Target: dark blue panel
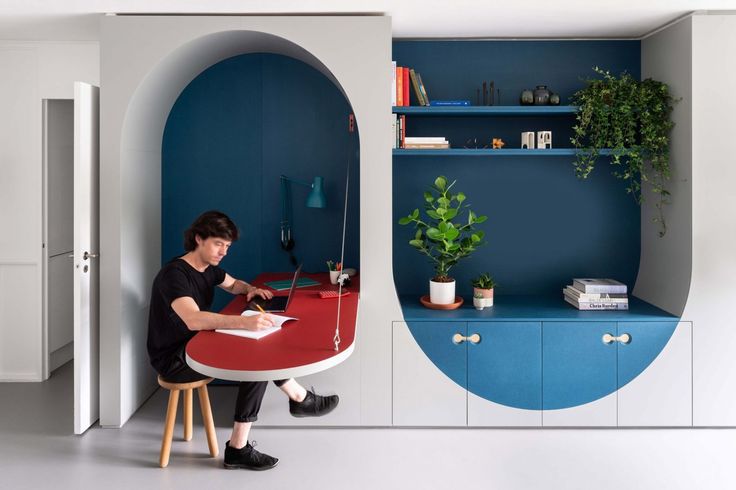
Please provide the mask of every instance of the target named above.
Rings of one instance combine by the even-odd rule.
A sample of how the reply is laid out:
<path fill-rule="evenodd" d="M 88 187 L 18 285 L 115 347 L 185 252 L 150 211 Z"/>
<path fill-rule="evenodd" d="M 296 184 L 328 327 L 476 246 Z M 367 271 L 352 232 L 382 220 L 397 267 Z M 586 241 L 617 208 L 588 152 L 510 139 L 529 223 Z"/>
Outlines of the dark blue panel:
<path fill-rule="evenodd" d="M 466 324 L 461 322 L 427 322 L 417 323 L 407 322 L 407 326 L 419 346 L 428 358 L 447 376 L 464 389 L 467 389 L 467 345 L 463 343 L 457 345 L 452 342 L 453 336 L 457 333 L 466 336 Z"/>
<path fill-rule="evenodd" d="M 606 332 L 616 336 L 616 322 L 543 322 L 543 410 L 552 410 L 573 407 L 594 401 L 616 391 L 617 387 L 616 368 L 616 343 L 604 344 L 601 339 Z"/>
<path fill-rule="evenodd" d="M 625 191 L 625 185 L 611 175 L 606 160 L 586 181 L 575 178 L 571 157 L 499 157 L 412 156 L 394 158 L 393 169 L 394 276 L 397 289 L 402 294 L 426 295 L 427 280 L 432 274 L 431 264 L 406 243 L 413 235 L 412 230 L 397 224 L 398 218 L 423 205 L 422 194 L 435 177 L 442 174 L 458 181 L 457 188 L 465 193 L 473 210 L 490 218 L 482 227 L 489 243 L 450 272 L 457 280 L 458 294 L 468 297 L 471 293 L 470 278 L 483 270 L 490 272 L 499 283 L 495 294 L 556 294 L 575 277 L 613 277 L 633 287 L 638 270 L 640 250 L 640 208 Z M 494 79 L 502 91 L 502 103 L 517 104 L 519 91 L 543 82 L 566 98 L 584 85 L 580 78 L 592 75 L 591 67 L 597 65 L 617 73 L 626 69 L 638 78 L 640 61 L 638 41 L 397 41 L 393 44 L 395 61 L 420 72 L 432 98 L 475 98 L 475 88 L 484 80 Z M 484 145 L 493 137 L 503 137 L 509 147 L 518 147 L 521 131 L 553 130 L 553 147 L 568 147 L 572 116 L 428 117 L 408 115 L 408 135 L 447 136 L 454 146 L 462 146 L 469 138 L 476 138 Z"/>
<path fill-rule="evenodd" d="M 542 355 L 541 322 L 486 322 L 486 323 L 468 323 L 468 336 L 478 333 L 481 337 L 480 344 L 468 344 L 468 390 L 478 396 L 506 406 L 524 409 L 537 410 L 542 409 Z"/>
<path fill-rule="evenodd" d="M 197 215 L 208 209 L 220 209 L 232 217 L 241 231 L 241 240 L 232 247 L 222 266 L 234 276 L 248 280 L 264 270 L 290 270 L 288 256 L 279 246 L 280 203 L 279 174 L 307 181 L 318 175 L 324 177 L 329 208 L 322 210 L 304 207 L 308 187 L 294 186 L 292 190 L 294 209 L 295 254 L 309 272 L 324 270 L 324 260 L 339 257 L 343 214 L 344 186 L 349 152 L 354 155 L 345 253 L 347 265 L 358 267 L 359 237 L 357 134 L 352 138 L 347 131 L 347 119 L 351 109 L 341 92 L 319 72 L 302 62 L 283 56 L 267 54 L 248 54 L 227 59 L 210 67 L 194 79 L 179 96 L 169 115 L 162 143 L 162 262 L 182 253 L 182 233 Z M 220 309 L 230 297 L 218 290 L 213 309 Z"/>
<path fill-rule="evenodd" d="M 632 322 L 618 323 L 618 336 L 627 333 L 631 336 L 630 344 L 618 344 L 618 388 L 623 387 L 646 369 L 665 347 L 677 327 L 677 322 Z"/>

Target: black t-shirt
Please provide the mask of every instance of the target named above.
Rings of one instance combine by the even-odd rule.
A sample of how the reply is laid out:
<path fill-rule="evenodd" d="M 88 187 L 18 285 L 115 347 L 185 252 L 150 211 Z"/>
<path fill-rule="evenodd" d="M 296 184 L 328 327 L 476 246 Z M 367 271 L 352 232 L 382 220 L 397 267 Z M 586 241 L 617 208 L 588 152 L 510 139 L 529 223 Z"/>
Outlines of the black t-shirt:
<path fill-rule="evenodd" d="M 181 258 L 176 258 L 164 266 L 153 281 L 150 305 L 147 346 L 151 364 L 159 373 L 166 372 L 166 368 L 173 359 L 173 354 L 183 347 L 196 333 L 189 329 L 171 307 L 172 302 L 181 297 L 191 297 L 202 311 L 208 311 L 214 298 L 214 287 L 222 283 L 227 275 L 220 267 L 209 265 L 203 273 L 198 271 Z"/>

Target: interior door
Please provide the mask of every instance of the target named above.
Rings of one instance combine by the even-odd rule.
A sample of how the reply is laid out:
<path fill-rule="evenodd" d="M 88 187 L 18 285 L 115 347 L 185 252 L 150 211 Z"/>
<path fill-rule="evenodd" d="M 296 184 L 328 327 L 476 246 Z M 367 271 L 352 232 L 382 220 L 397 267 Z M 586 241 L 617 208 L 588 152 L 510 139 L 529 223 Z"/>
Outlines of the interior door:
<path fill-rule="evenodd" d="M 74 281 L 74 429 L 76 434 L 81 434 L 99 419 L 99 221 L 98 217 L 99 201 L 99 88 L 82 82 L 75 82 L 74 93 Z"/>

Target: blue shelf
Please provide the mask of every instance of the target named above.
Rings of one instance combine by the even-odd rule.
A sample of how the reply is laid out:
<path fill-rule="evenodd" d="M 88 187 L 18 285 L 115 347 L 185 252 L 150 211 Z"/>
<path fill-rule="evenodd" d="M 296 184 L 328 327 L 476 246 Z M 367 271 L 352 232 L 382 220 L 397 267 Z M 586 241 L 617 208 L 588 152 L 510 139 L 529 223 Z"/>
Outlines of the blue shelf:
<path fill-rule="evenodd" d="M 578 112 L 578 106 L 445 106 L 440 107 L 434 106 L 427 107 L 419 106 L 393 106 L 392 111 L 397 114 L 401 114 L 421 116 L 531 116 L 572 115 Z"/>
<path fill-rule="evenodd" d="M 560 291 L 560 296 L 538 296 L 534 295 L 498 296 L 494 299 L 494 306 L 480 311 L 475 310 L 472 304 L 472 298 L 464 298 L 465 302 L 461 308 L 454 310 L 433 310 L 422 306 L 417 296 L 401 295 L 399 297 L 405 321 L 555 321 L 678 321 L 677 317 L 646 302 L 635 297 L 629 296 L 629 310 L 613 311 L 580 311 L 565 302 Z"/>
<path fill-rule="evenodd" d="M 499 156 L 541 156 L 545 157 L 566 156 L 575 156 L 578 151 L 573 148 L 537 149 L 478 149 L 451 148 L 447 149 L 393 149 L 393 156 Z M 612 150 L 601 150 L 600 155 L 610 155 Z"/>

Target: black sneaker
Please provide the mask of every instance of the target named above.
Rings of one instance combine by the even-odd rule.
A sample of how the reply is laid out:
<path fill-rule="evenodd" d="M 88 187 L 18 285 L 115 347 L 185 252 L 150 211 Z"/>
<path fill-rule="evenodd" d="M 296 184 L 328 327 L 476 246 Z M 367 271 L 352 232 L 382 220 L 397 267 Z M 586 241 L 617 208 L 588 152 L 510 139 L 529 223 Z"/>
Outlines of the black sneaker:
<path fill-rule="evenodd" d="M 289 407 L 291 415 L 295 417 L 317 417 L 325 415 L 331 412 L 339 404 L 339 398 L 337 395 L 325 396 L 321 396 L 314 393 L 314 387 L 307 391 L 305 399 L 300 403 L 289 399 Z"/>
<path fill-rule="evenodd" d="M 256 442 L 254 440 L 252 446 L 249 441 L 242 449 L 232 448 L 227 440 L 224 459 L 224 467 L 228 469 L 233 469 L 266 470 L 275 467 L 278 463 L 278 459 L 260 452 L 255 449 Z"/>

